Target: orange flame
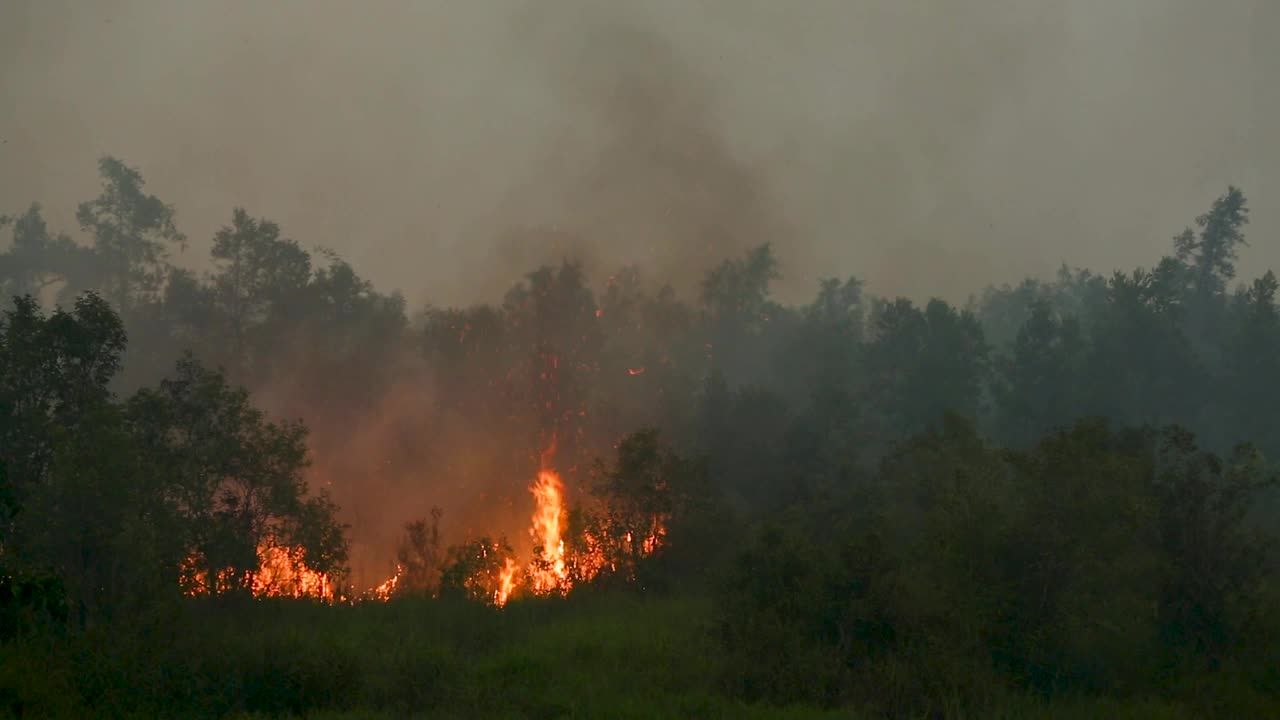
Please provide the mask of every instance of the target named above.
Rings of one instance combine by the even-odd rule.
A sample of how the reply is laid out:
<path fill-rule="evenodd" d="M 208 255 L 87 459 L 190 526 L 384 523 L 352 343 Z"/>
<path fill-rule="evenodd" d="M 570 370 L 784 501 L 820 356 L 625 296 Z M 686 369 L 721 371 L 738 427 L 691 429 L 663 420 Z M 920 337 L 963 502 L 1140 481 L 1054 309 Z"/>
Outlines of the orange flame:
<path fill-rule="evenodd" d="M 558 473 L 545 469 L 539 472 L 537 480 L 531 488 L 536 504 L 530 530 L 535 546 L 535 558 L 528 569 L 534 593 L 543 594 L 558 590 L 567 590 L 568 574 L 565 561 L 565 548 L 562 536 L 564 515 L 563 486 Z"/>
<path fill-rule="evenodd" d="M 247 584 L 254 597 L 274 597 L 313 598 L 331 602 L 338 598 L 337 586 L 330 576 L 307 567 L 302 558 L 300 549 L 263 543 L 258 549 L 258 569 L 247 576 Z M 201 564 L 197 556 L 192 555 L 185 560 L 180 569 L 181 584 L 186 594 L 192 596 L 205 595 L 239 585 L 227 571 L 216 572 L 212 578 L 206 579 L 199 570 Z"/>
<path fill-rule="evenodd" d="M 253 575 L 252 590 L 256 596 L 301 598 L 307 597 L 329 600 L 334 599 L 334 588 L 331 579 L 325 574 L 312 570 L 305 565 L 294 549 L 277 546 L 259 548 L 259 570 Z"/>
<path fill-rule="evenodd" d="M 495 594 L 494 600 L 494 604 L 500 607 L 505 605 L 515 590 L 518 567 L 514 560 L 509 557 L 505 559 L 505 564 L 499 579 L 499 587 Z"/>
<path fill-rule="evenodd" d="M 584 531 L 579 538 L 568 538 L 568 519 L 562 477 L 551 467 L 556 445 L 554 437 L 542 454 L 541 467 L 530 489 L 536 503 L 529 531 L 534 543 L 534 555 L 523 572 L 514 558 L 506 557 L 496 574 L 470 580 L 482 582 L 494 606 L 504 606 L 523 588 L 537 595 L 567 594 L 577 582 L 589 582 L 605 571 L 619 572 L 619 561 L 630 563 L 638 556 L 650 556 L 665 542 L 665 518 L 654 517 L 638 548 L 634 545 L 635 534 L 626 531 L 621 538 L 615 538 L 608 525 Z M 263 543 L 258 550 L 259 568 L 238 580 L 227 572 L 201 573 L 199 556 L 192 555 L 182 565 L 180 577 L 183 589 L 188 595 L 205 595 L 247 585 L 256 597 L 316 598 L 328 602 L 355 600 L 389 601 L 397 592 L 405 569 L 397 565 L 394 575 L 355 598 L 347 597 L 331 577 L 305 566 L 300 548 Z M 571 540 L 572 550 L 566 549 L 566 540 Z"/>
<path fill-rule="evenodd" d="M 403 573 L 403 568 L 398 566 L 392 577 L 391 577 L 368 592 L 367 596 L 372 599 L 384 601 L 389 600 L 395 593 L 401 577 Z"/>

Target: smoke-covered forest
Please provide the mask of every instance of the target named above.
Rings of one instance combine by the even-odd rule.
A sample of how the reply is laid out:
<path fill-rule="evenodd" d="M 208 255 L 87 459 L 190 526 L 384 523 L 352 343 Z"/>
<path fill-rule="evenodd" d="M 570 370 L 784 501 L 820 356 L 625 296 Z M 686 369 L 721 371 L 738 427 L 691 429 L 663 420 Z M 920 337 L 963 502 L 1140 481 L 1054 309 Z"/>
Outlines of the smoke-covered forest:
<path fill-rule="evenodd" d="M 1063 267 L 1056 276 L 976 289 L 966 305 L 873 296 L 857 276 L 823 279 L 803 304 L 779 303 L 770 291 L 787 270 L 768 243 L 702 268 L 696 293 L 684 294 L 642 265 L 593 273 L 572 257 L 513 278 L 507 294 L 470 307 L 412 306 L 399 293 L 384 294 L 338 254 L 305 246 L 267 216 L 231 209 L 200 272 L 171 264 L 186 242 L 177 210 L 126 161 L 102 158 L 99 193 L 75 207 L 75 228 L 53 227 L 37 203 L 3 217 L 0 286 L 0 711 L 19 717 L 814 717 L 1264 717 L 1280 712 L 1280 566 L 1273 546 L 1280 528 L 1275 458 L 1280 454 L 1280 315 L 1275 274 L 1236 271 L 1250 216 L 1244 191 L 1227 186 L 1208 208 L 1187 208 L 1185 229 L 1170 227 L 1167 253 L 1130 272 Z"/>

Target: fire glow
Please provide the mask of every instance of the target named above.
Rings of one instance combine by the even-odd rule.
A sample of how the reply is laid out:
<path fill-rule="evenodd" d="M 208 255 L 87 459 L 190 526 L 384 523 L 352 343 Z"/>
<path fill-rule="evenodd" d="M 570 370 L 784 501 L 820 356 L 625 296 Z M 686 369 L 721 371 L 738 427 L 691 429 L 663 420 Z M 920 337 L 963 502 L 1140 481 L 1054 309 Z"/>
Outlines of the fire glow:
<path fill-rule="evenodd" d="M 513 598 L 525 593 L 537 596 L 565 595 L 578 583 L 589 582 L 606 570 L 617 571 L 617 563 L 609 560 L 607 532 L 603 537 L 586 530 L 568 547 L 568 512 L 565 500 L 565 487 L 558 472 L 547 467 L 550 449 L 543 456 L 542 468 L 529 488 L 535 507 L 530 520 L 529 534 L 533 542 L 533 556 L 523 567 L 514 557 L 506 556 L 496 573 L 467 578 L 467 583 L 477 588 L 489 588 L 482 593 L 495 606 L 504 606 Z M 332 577 L 306 567 L 299 549 L 265 544 L 258 551 L 259 567 L 239 584 L 221 575 L 207 579 L 197 571 L 198 564 L 193 556 L 182 568 L 183 585 L 189 596 L 215 594 L 233 586 L 247 587 L 255 597 L 311 598 L 326 602 L 367 601 L 387 601 L 396 596 L 401 588 L 403 567 L 380 584 L 352 598 L 339 590 L 339 585 Z M 666 532 L 661 519 L 655 518 L 646 537 L 636 546 L 632 532 L 625 532 L 620 538 L 623 548 L 643 556 L 652 555 L 661 545 Z M 497 543 L 493 548 L 484 548 L 485 553 L 498 551 Z"/>
<path fill-rule="evenodd" d="M 530 531 L 534 541 L 535 558 L 529 569 L 531 590 L 536 594 L 545 594 L 556 591 L 568 591 L 569 579 L 565 561 L 565 546 L 562 534 L 565 517 L 563 498 L 563 485 L 558 474 L 550 470 L 541 470 L 535 483 L 531 489 L 535 499 L 536 507 Z"/>

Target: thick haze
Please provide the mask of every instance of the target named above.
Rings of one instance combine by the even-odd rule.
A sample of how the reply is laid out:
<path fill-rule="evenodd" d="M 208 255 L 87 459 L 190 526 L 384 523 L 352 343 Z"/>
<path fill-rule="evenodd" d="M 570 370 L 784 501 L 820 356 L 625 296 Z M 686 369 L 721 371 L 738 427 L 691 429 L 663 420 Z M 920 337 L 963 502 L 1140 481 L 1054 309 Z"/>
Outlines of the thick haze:
<path fill-rule="evenodd" d="M 382 289 L 402 288 L 413 303 L 489 300 L 532 266 L 570 252 L 599 270 L 635 260 L 685 286 L 708 264 L 747 245 L 774 239 L 784 264 L 786 298 L 810 296 L 817 276 L 857 274 L 878 294 L 964 296 L 984 284 L 1051 272 L 1062 261 L 1103 269 L 1149 264 L 1169 246 L 1169 238 L 1231 183 L 1243 186 L 1255 210 L 1241 275 L 1280 265 L 1277 208 L 1280 6 L 1271 0 L 1079 2 L 691 2 L 338 2 L 334 1 L 0 0 L 0 211 L 14 211 L 39 199 L 59 227 L 71 229 L 74 203 L 96 195 L 95 160 L 110 153 L 141 169 L 152 191 L 174 204 L 192 246 L 179 263 L 196 265 L 235 204 L 273 219 L 305 246 L 334 247 Z"/>

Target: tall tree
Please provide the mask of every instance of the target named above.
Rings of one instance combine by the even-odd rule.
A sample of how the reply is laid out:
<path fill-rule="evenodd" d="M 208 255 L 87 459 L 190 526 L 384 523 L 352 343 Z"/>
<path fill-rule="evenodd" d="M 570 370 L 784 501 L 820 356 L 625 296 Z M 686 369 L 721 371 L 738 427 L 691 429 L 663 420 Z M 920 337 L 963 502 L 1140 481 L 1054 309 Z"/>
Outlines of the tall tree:
<path fill-rule="evenodd" d="M 1263 493 L 1277 487 L 1278 477 L 1251 445 L 1237 446 L 1225 459 L 1198 448 L 1191 433 L 1174 425 L 1163 432 L 1155 483 L 1159 521 L 1159 545 L 1165 561 L 1160 589 L 1159 615 L 1164 638 L 1179 661 L 1205 662 L 1216 668 L 1231 651 L 1245 643 L 1259 627 L 1261 582 L 1275 569 L 1272 540 L 1250 525 L 1250 516 Z"/>
<path fill-rule="evenodd" d="M 707 273 L 702 283 L 700 300 L 703 308 L 707 339 L 713 363 L 725 373 L 731 384 L 761 382 L 770 356 L 764 350 L 764 335 L 782 308 L 770 300 L 770 285 L 780 277 L 779 264 L 771 245 L 766 243 L 749 251 L 743 258 L 729 259 Z"/>
<path fill-rule="evenodd" d="M 1225 338 L 1222 333 L 1226 308 L 1228 284 L 1236 275 L 1235 263 L 1240 246 L 1248 245 L 1243 232 L 1249 213 L 1245 196 L 1237 187 L 1229 186 L 1227 193 L 1215 200 L 1209 211 L 1194 219 L 1199 232 L 1187 228 L 1174 239 L 1175 256 L 1169 261 L 1178 268 L 1187 310 L 1186 321 L 1190 337 L 1211 367 L 1220 368 L 1222 363 L 1220 355 Z"/>
<path fill-rule="evenodd" d="M 101 298 L 89 293 L 78 299 L 71 313 L 60 309 L 43 318 L 33 297 L 21 297 L 0 321 L 0 463 L 6 470 L 0 493 L 0 572 L 20 577 L 55 577 L 65 588 L 80 624 L 91 624 L 154 605 L 160 596 L 177 590 L 168 572 L 177 562 L 165 537 L 173 528 L 161 484 L 165 478 L 141 472 L 138 452 L 108 385 L 119 370 L 126 339 L 120 320 Z"/>
<path fill-rule="evenodd" d="M 1029 316 L 1018 332 L 1010 353 L 999 358 L 999 372 L 993 380 L 997 429 L 1000 436 L 1014 447 L 1023 447 L 1055 427 L 1066 425 L 1079 415 L 1083 365 L 1087 345 L 1074 317 L 1058 317 L 1047 299 L 1032 302 Z"/>
<path fill-rule="evenodd" d="M 1114 419 L 1123 424 L 1138 425 L 1198 421 L 1204 408 L 1207 374 L 1185 331 L 1178 289 L 1169 274 L 1136 270 L 1132 274 L 1116 273 L 1108 284 L 1108 304 L 1093 326 L 1085 376 L 1088 390 L 1084 399 L 1086 412 Z"/>
<path fill-rule="evenodd" d="M 0 216 L 0 228 L 12 224 L 11 243 L 9 249 L 0 255 L 0 294 L 7 302 L 10 297 L 29 294 L 39 299 L 49 287 L 78 288 L 87 287 L 93 268 L 91 252 L 76 244 L 65 234 L 51 235 L 39 203 L 33 203 L 23 214 L 16 217 Z"/>
<path fill-rule="evenodd" d="M 189 355 L 178 362 L 176 377 L 162 381 L 158 389 L 144 389 L 128 401 L 128 418 L 145 456 L 152 465 L 150 471 L 170 478 L 172 496 L 185 525 L 182 541 L 191 560 L 188 582 L 207 593 L 247 592 L 263 551 L 278 547 L 301 548 L 301 562 L 313 571 L 342 575 L 347 554 L 342 528 L 334 518 L 335 509 L 324 490 L 310 496 L 302 475 L 308 461 L 304 427 L 299 423 L 274 424 L 250 404 L 247 391 L 229 386 L 221 373 L 205 369 Z"/>
<path fill-rule="evenodd" d="M 252 364 L 254 351 L 270 350 L 261 346 L 289 328 L 290 322 L 299 319 L 300 306 L 304 301 L 303 293 L 311 279 L 311 257 L 293 241 L 282 238 L 279 226 L 272 221 L 253 219 L 243 208 L 235 208 L 231 225 L 220 228 L 215 237 L 211 253 L 216 269 L 210 280 L 210 302 L 218 322 L 226 360 L 241 374 Z M 267 337 L 259 337 L 257 331 L 261 331 Z"/>
<path fill-rule="evenodd" d="M 987 368 L 988 349 L 977 319 L 970 313 L 957 311 L 943 301 L 934 299 L 921 311 L 905 298 L 889 303 L 880 303 L 873 310 L 874 335 L 866 349 L 868 401 L 881 416 L 890 440 L 913 434 L 938 421 L 945 411 L 953 411 L 969 417 L 977 417 Z"/>
<path fill-rule="evenodd" d="M 99 275 L 96 285 L 107 299 L 127 315 L 138 305 L 156 300 L 166 274 L 165 262 L 169 245 L 184 246 L 186 237 L 175 226 L 173 208 L 144 191 L 144 180 L 139 172 L 113 157 L 104 157 L 99 162 L 99 172 L 102 183 L 101 193 L 96 199 L 80 204 L 76 216 L 81 228 L 92 235 L 95 260 Z"/>
<path fill-rule="evenodd" d="M 1280 406 L 1280 375 L 1277 371 L 1277 360 L 1280 356 L 1280 310 L 1277 306 L 1276 295 L 1280 283 L 1273 272 L 1269 271 L 1239 297 L 1232 315 L 1233 322 L 1228 330 L 1224 391 L 1214 397 L 1219 409 L 1220 427 L 1211 437 L 1218 444 L 1241 440 L 1251 440 L 1273 457 L 1280 456 L 1280 420 L 1274 410 Z"/>

